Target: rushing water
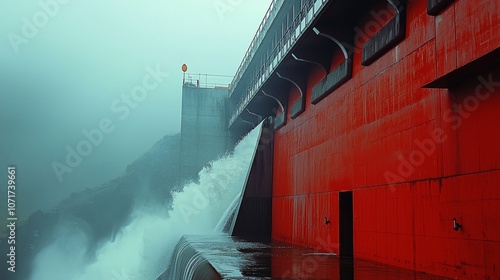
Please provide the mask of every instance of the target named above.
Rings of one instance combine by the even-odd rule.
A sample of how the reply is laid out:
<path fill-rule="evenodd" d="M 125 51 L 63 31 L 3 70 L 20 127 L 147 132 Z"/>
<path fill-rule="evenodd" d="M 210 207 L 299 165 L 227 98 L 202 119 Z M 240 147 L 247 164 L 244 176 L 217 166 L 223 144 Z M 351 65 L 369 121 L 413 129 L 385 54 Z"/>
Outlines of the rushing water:
<path fill-rule="evenodd" d="M 59 229 L 57 240 L 40 252 L 36 258 L 31 280 L 141 280 L 156 279 L 166 268 L 176 244 L 182 235 L 203 234 L 222 234 L 214 230 L 219 223 L 218 229 L 222 230 L 225 224 L 229 224 L 231 216 L 238 204 L 238 198 L 245 183 L 258 142 L 261 129 L 260 125 L 239 142 L 232 153 L 213 162 L 199 173 L 200 178 L 199 183 L 189 183 L 179 192 L 173 194 L 173 201 L 171 205 L 163 207 L 143 207 L 134 210 L 129 224 L 121 229 L 114 238 L 101 246 L 96 253 L 96 258 L 90 262 L 84 257 L 89 240 L 83 231 L 67 228 Z"/>

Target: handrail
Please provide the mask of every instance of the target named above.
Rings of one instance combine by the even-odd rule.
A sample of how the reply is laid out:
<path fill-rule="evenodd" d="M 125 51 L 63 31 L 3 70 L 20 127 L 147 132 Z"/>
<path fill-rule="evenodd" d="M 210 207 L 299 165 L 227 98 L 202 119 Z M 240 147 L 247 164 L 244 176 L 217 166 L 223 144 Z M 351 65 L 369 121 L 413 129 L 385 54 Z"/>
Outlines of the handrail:
<path fill-rule="evenodd" d="M 230 81 L 234 76 L 224 75 L 207 74 L 197 73 L 198 74 L 190 73 L 183 73 L 183 86 L 189 87 L 208 88 L 225 88 L 230 89 L 231 87 Z"/>
<path fill-rule="evenodd" d="M 312 20 L 323 8 L 328 0 L 309 0 L 305 2 L 300 11 L 278 43 L 262 65 L 259 71 L 254 77 L 246 91 L 240 98 L 235 107 L 231 115 L 229 122 L 229 128 L 255 95 L 259 89 L 279 64 L 293 45 L 304 32 L 310 24 Z M 236 88 L 236 83 L 231 83 L 231 92 Z M 313 17 L 308 17 L 309 14 Z M 237 76 L 235 76 L 234 82 Z"/>
<path fill-rule="evenodd" d="M 260 45 L 274 19 L 285 0 L 273 0 L 270 5 L 253 38 L 241 62 L 231 83 L 231 85 L 236 85 L 240 80 L 249 64 L 252 60 L 253 56 Z M 231 89 L 230 96 L 232 93 Z M 231 88 L 235 88 L 233 86 Z"/>

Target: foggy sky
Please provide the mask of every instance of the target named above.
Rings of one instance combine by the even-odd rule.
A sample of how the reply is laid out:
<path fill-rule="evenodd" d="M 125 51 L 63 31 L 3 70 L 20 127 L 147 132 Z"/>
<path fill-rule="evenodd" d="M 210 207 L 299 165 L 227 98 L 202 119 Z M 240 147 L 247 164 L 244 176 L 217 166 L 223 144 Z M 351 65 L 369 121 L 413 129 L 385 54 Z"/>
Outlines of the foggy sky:
<path fill-rule="evenodd" d="M 146 151 L 163 136 L 180 132 L 182 64 L 187 63 L 190 73 L 234 74 L 271 0 L 132 0 L 128 1 L 66 0 L 17 1 L 7 0 L 0 4 L 0 117 L 0 186 L 6 186 L 7 165 L 17 165 L 17 216 L 25 216 L 36 209 L 47 209 L 72 192 L 101 184 L 122 174 L 126 166 Z M 74 168 L 66 163 L 67 154 L 79 150 L 88 154 L 77 161 L 70 156 Z M 59 178 L 53 168 L 56 162 L 67 167 Z M 81 141 L 94 142 L 89 150 Z M 6 187 L 2 187 L 0 199 L 6 196 Z M 6 209 L 0 209 L 3 218 Z"/>

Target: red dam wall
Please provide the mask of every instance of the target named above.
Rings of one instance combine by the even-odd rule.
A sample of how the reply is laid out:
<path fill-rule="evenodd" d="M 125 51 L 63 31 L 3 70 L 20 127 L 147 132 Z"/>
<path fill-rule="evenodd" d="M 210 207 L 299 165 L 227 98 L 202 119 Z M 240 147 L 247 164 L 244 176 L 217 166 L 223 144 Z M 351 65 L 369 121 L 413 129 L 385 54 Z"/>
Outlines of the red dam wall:
<path fill-rule="evenodd" d="M 352 78 L 315 105 L 310 104 L 312 88 L 326 75 L 321 69 L 313 68 L 307 71 L 306 111 L 292 120 L 288 111 L 287 124 L 275 132 L 274 142 L 272 239 L 332 252 L 339 253 L 339 191 L 353 191 L 354 256 L 398 266 L 461 279 L 500 279 L 500 273 L 500 80 L 500 64 L 485 73 L 470 71 L 464 80 L 450 88 L 423 88 L 428 84 L 459 69 L 467 69 L 468 65 L 498 50 L 500 45 L 500 1 L 455 1 L 437 16 L 427 15 L 427 1 L 411 0 L 406 5 L 406 35 L 402 41 L 369 66 L 361 66 L 361 52 L 354 52 Z M 288 108 L 300 97 L 295 90 L 290 90 Z M 332 65 L 338 65 L 343 59 L 340 51 L 334 56 Z M 454 217 L 463 226 L 457 232 L 453 227 Z M 360 28 L 374 19 L 368 13 Z M 356 41 L 355 47 L 360 50 L 365 39 Z M 325 224 L 325 217 L 329 218 L 330 224 Z"/>

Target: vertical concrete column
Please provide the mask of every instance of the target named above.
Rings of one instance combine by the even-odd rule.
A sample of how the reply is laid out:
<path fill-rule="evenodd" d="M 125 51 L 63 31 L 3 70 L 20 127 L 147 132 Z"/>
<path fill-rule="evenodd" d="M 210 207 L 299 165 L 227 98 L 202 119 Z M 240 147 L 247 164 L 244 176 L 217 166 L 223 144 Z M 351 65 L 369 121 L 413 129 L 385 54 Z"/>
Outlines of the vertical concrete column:
<path fill-rule="evenodd" d="M 181 139 L 181 164 L 180 162 L 181 181 L 196 176 L 203 166 L 216 158 L 228 150 L 235 142 L 227 130 L 228 122 L 227 102 L 228 96 L 228 88 L 201 88 L 187 84 L 183 86 L 182 95 Z"/>

